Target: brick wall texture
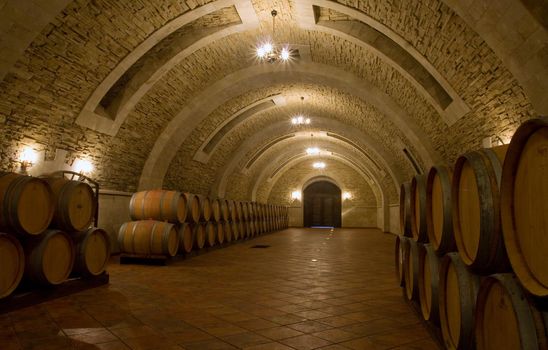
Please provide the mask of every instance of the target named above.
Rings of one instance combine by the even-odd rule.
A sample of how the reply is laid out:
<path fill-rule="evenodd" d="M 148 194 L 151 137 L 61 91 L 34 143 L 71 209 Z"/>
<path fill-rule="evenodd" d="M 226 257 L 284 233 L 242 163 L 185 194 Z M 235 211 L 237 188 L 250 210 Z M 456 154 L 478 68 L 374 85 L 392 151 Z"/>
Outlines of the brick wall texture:
<path fill-rule="evenodd" d="M 299 28 L 293 6 L 296 0 L 251 1 L 261 22 L 260 26 L 213 42 L 189 55 L 162 77 L 134 107 L 114 137 L 77 125 L 75 121 L 90 95 L 112 70 L 133 50 L 156 31 L 178 17 L 209 2 L 194 0 L 181 1 L 169 0 L 140 1 L 126 0 L 71 1 L 71 3 L 44 27 L 0 82 L 0 170 L 15 170 L 22 146 L 27 145 L 45 151 L 46 159 L 51 160 L 57 149 L 67 150 L 67 163 L 79 157 L 89 158 L 95 166 L 94 176 L 104 189 L 136 191 L 143 167 L 156 141 L 169 122 L 203 90 L 230 74 L 260 63 L 253 57 L 253 44 L 271 30 L 270 8 L 278 8 L 276 40 L 309 47 L 312 62 L 330 65 L 368 81 L 394 101 L 405 111 L 407 122 L 418 126 L 430 141 L 440 158 L 451 165 L 459 154 L 480 147 L 482 138 L 497 136 L 508 139 L 520 123 L 537 115 L 523 89 L 487 44 L 456 14 L 440 0 L 337 1 L 344 5 L 362 12 L 388 27 L 403 38 L 431 63 L 470 107 L 470 112 L 448 127 L 433 107 L 407 78 L 371 50 L 330 34 Z M 384 192 L 389 203 L 397 203 L 397 189 L 390 171 L 409 179 L 415 172 L 401 150 L 406 147 L 424 169 L 426 163 L 408 137 L 407 130 L 396 125 L 390 116 L 352 94 L 309 81 L 288 80 L 243 93 L 216 108 L 183 142 L 169 168 L 164 181 L 165 187 L 201 193 L 209 193 L 232 158 L 247 140 L 276 123 L 281 125 L 264 138 L 263 144 L 276 137 L 292 132 L 289 122 L 291 116 L 303 108 L 298 96 L 306 96 L 304 107 L 310 116 L 335 121 L 350 131 L 356 130 L 369 136 L 375 147 L 367 146 L 363 140 L 353 139 L 381 168 L 376 168 L 350 148 L 344 149 L 353 159 L 357 159 L 379 179 L 380 187 L 366 183 L 350 167 L 330 159 L 328 169 L 357 195 L 352 201 L 356 206 L 380 205 L 374 194 Z M 225 119 L 250 104 L 276 94 L 287 96 L 288 104 L 261 113 L 239 124 L 225 137 L 207 163 L 192 160 L 202 143 Z M 260 145 L 245 152 L 232 173 L 228 175 L 227 197 L 249 200 L 257 176 L 284 148 L 269 152 L 248 173 L 242 173 L 242 168 Z M 287 203 L 289 187 L 311 172 L 309 161 L 304 161 L 288 168 L 273 184 L 265 182 L 259 186 L 258 200 Z M 203 30 L 239 22 L 233 7 L 200 20 L 180 30 L 180 35 L 198 35 Z M 372 148 L 390 155 L 393 163 L 389 165 Z M 215 103 L 217 96 L 210 96 L 203 104 Z M 321 131 L 322 124 L 311 125 L 310 130 Z M 124 89 L 123 81 L 115 87 L 117 93 Z M 333 141 L 326 146 L 345 147 Z M 159 55 L 163 52 L 159 45 L 154 52 Z M 349 19 L 326 16 L 328 20 Z M 304 145 L 288 143 L 292 148 Z"/>

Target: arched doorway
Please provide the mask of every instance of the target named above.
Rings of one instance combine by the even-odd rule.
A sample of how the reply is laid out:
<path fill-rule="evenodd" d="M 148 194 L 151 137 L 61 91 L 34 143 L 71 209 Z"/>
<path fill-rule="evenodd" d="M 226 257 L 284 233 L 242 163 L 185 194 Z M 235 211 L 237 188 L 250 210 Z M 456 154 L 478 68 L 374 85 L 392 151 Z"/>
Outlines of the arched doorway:
<path fill-rule="evenodd" d="M 303 196 L 303 209 L 304 215 L 303 222 L 305 227 L 316 226 L 322 226 L 341 227 L 341 189 L 332 183 L 327 181 L 319 181 L 311 184 L 304 189 Z"/>

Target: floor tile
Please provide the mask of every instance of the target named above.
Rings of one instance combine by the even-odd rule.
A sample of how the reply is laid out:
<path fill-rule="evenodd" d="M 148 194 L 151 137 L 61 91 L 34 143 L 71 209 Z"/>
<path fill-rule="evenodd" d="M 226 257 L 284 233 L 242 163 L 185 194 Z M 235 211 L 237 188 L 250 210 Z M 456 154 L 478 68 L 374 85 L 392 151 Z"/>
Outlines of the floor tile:
<path fill-rule="evenodd" d="M 350 349 L 430 349 L 436 346 L 419 317 L 406 303 L 394 276 L 393 256 L 394 238 L 377 230 L 355 229 L 337 229 L 330 235 L 315 230 L 289 229 L 174 262 L 168 266 L 120 265 L 116 257 L 108 267 L 111 281 L 108 285 L 90 289 L 35 306 L 0 315 L 0 350 L 39 349 L 97 349 L 118 350 L 139 349 L 154 350 L 189 349 L 194 350 L 247 348 L 260 350 L 323 348 L 327 350 Z M 249 249 L 254 244 L 270 245 L 269 249 Z"/>

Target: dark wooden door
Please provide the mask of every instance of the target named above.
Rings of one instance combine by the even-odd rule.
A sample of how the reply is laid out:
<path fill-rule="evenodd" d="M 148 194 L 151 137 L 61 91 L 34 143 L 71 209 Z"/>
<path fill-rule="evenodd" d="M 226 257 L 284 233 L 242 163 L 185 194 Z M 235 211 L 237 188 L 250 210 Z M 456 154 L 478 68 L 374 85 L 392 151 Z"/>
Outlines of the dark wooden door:
<path fill-rule="evenodd" d="M 317 226 L 324 226 L 341 227 L 341 190 L 335 185 L 326 181 L 321 181 L 309 185 L 304 191 L 303 209 L 304 213 L 304 227 Z"/>

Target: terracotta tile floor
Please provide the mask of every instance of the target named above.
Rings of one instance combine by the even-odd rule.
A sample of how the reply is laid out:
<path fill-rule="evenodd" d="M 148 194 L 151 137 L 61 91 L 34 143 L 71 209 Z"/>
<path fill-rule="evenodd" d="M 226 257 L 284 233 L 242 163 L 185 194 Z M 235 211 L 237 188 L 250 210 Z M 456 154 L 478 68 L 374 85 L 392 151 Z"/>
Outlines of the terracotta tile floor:
<path fill-rule="evenodd" d="M 438 349 L 436 345 L 417 316 L 404 301 L 394 275 L 393 252 L 394 238 L 377 230 L 353 229 L 324 230 L 320 229 L 289 229 L 180 261 L 166 267 L 110 264 L 110 285 L 89 290 L 0 316 L 0 350 L 23 349 L 186 349 L 190 350 L 229 349 L 281 350 L 288 349 Z M 249 249 L 256 244 L 271 245 L 265 249 Z"/>

